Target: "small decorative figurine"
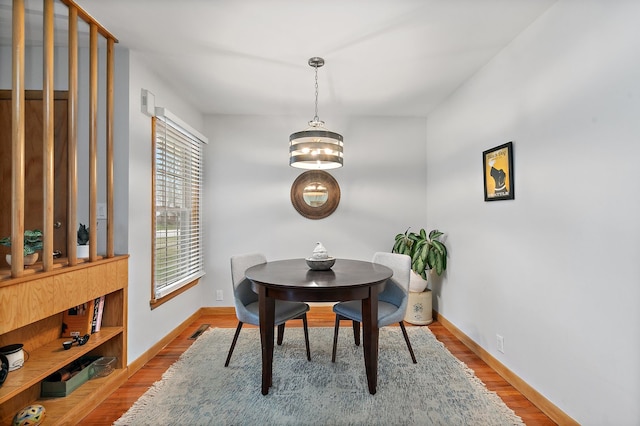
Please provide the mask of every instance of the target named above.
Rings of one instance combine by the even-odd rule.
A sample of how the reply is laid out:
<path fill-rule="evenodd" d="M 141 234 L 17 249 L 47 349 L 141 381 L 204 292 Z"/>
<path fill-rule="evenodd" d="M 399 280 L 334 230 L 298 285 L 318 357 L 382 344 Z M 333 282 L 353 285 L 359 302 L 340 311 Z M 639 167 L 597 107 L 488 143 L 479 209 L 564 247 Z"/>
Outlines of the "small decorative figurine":
<path fill-rule="evenodd" d="M 317 242 L 315 247 L 313 251 L 312 258 L 318 260 L 323 260 L 328 258 L 329 257 L 326 249 L 321 242 Z"/>

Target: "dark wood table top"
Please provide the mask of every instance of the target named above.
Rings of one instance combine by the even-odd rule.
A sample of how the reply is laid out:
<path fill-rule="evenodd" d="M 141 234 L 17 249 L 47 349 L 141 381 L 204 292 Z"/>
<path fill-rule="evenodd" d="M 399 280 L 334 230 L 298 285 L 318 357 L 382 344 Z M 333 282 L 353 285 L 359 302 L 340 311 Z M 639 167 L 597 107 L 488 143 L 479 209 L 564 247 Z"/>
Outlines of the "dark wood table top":
<path fill-rule="evenodd" d="M 249 280 L 265 285 L 299 289 L 304 288 L 315 288 L 336 289 L 348 287 L 367 287 L 374 283 L 384 281 L 392 276 L 393 271 L 386 266 L 366 261 L 343 259 L 337 259 L 331 270 L 323 271 L 310 270 L 304 259 L 292 259 L 273 261 L 251 267 L 244 273 Z"/>

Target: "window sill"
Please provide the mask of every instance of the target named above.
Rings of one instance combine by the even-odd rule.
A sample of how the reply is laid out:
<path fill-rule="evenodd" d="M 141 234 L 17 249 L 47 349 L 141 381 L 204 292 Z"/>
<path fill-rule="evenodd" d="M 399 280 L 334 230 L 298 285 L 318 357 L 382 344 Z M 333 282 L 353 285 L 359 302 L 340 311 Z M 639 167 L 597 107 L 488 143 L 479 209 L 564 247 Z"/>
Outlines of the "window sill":
<path fill-rule="evenodd" d="M 199 277 L 193 281 L 185 285 L 165 296 L 161 298 L 157 299 L 150 299 L 150 306 L 151 310 L 152 310 L 171 300 L 176 297 L 185 292 L 199 283 Z"/>

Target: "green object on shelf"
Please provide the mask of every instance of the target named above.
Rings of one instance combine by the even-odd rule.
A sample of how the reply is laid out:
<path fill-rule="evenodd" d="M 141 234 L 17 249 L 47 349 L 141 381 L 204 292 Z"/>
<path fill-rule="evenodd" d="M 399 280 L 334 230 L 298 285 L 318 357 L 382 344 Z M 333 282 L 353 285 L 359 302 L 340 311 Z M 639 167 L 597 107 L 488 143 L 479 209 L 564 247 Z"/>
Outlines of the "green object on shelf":
<path fill-rule="evenodd" d="M 75 361 L 64 368 L 53 374 L 41 382 L 41 397 L 66 397 L 83 384 L 88 381 L 91 369 L 91 363 L 103 357 L 91 356 L 84 356 Z M 74 375 L 66 380 L 62 380 L 67 372 L 72 372 L 74 368 L 81 365 L 85 365 L 82 369 Z"/>
<path fill-rule="evenodd" d="M 33 230 L 24 230 L 24 237 L 23 250 L 25 256 L 32 254 L 39 250 L 42 250 L 43 246 L 42 236 L 43 237 L 42 231 L 37 229 Z M 4 237 L 0 239 L 0 244 L 7 247 L 11 247 L 11 237 Z"/>

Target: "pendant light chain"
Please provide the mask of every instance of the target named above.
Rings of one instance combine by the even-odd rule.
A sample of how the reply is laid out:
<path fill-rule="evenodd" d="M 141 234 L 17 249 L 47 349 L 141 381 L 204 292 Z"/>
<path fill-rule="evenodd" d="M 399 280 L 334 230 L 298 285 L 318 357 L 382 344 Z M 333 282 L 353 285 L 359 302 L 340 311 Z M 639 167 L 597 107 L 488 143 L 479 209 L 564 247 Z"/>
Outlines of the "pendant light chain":
<path fill-rule="evenodd" d="M 318 65 L 316 64 L 314 65 L 315 71 L 315 115 L 313 121 L 317 123 L 318 122 L 320 121 L 318 115 Z"/>

